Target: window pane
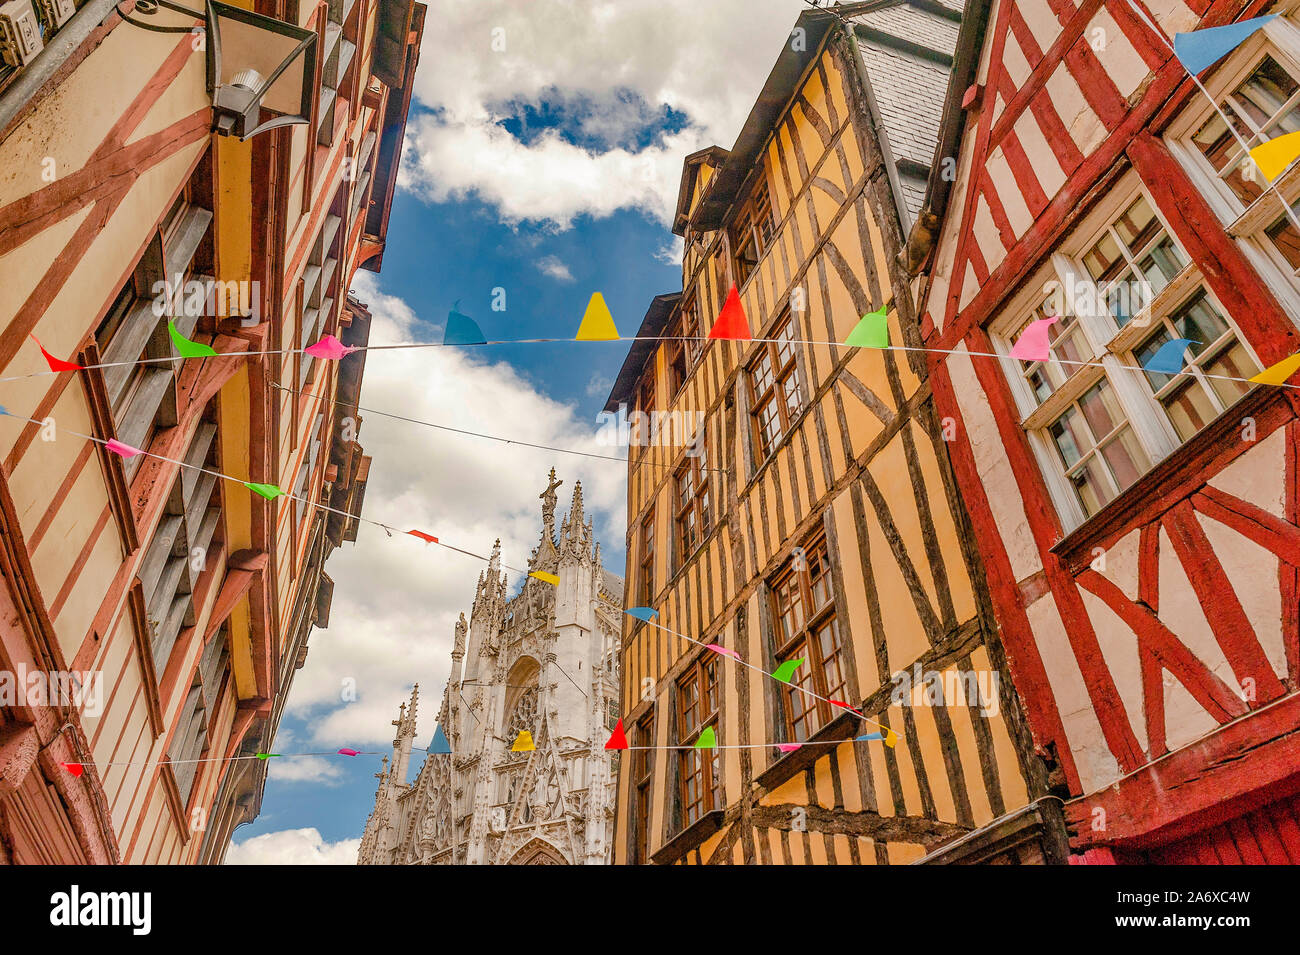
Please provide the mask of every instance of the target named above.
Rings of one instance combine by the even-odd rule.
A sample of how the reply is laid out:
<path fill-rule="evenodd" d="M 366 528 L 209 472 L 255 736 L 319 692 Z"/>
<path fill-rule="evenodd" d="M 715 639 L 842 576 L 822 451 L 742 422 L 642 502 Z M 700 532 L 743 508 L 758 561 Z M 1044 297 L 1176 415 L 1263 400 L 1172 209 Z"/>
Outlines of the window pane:
<path fill-rule="evenodd" d="M 1248 379 L 1259 372 L 1259 368 L 1241 343 L 1234 341 L 1231 345 L 1216 357 L 1205 363 L 1203 367 L 1207 375 L 1225 377 L 1209 377 L 1207 381 L 1225 407 L 1232 404 L 1249 389 Z M 1224 378 L 1242 379 L 1233 381 Z"/>
<path fill-rule="evenodd" d="M 1168 236 L 1164 236 L 1137 264 L 1144 278 L 1151 287 L 1151 295 L 1157 294 L 1167 285 L 1169 280 L 1178 274 L 1186 264 L 1181 251 Z"/>
<path fill-rule="evenodd" d="M 1189 303 L 1173 316 L 1172 320 L 1180 336 L 1194 341 L 1188 348 L 1193 355 L 1200 355 L 1205 348 L 1218 340 L 1229 328 L 1202 292 L 1198 293 Z"/>
<path fill-rule="evenodd" d="M 1090 516 L 1094 514 L 1112 499 L 1114 495 L 1103 471 L 1103 464 L 1094 456 L 1076 472 L 1070 475 L 1070 479 L 1077 495 L 1086 512 Z"/>
<path fill-rule="evenodd" d="M 1116 276 L 1125 263 L 1118 243 L 1108 231 L 1084 256 L 1083 262 L 1091 277 L 1099 284 L 1105 283 Z"/>
<path fill-rule="evenodd" d="M 1182 440 L 1187 440 L 1218 415 L 1204 389 L 1193 379 L 1187 378 L 1183 384 L 1161 399 L 1170 420 Z"/>
<path fill-rule="evenodd" d="M 1048 428 L 1066 467 L 1072 467 L 1092 446 L 1092 440 L 1080 415 L 1075 408 L 1071 407 Z"/>
<path fill-rule="evenodd" d="M 1140 252 L 1160 230 L 1160 225 L 1153 211 L 1144 197 L 1139 197 L 1121 216 L 1115 223 L 1115 229 L 1121 241 L 1134 253 Z"/>
<path fill-rule="evenodd" d="M 1300 235 L 1288 216 L 1283 215 L 1266 230 L 1266 234 L 1294 271 L 1300 269 Z M 1300 214 L 1300 201 L 1291 207 L 1293 213 Z"/>
<path fill-rule="evenodd" d="M 1149 463 L 1145 453 L 1136 439 L 1131 429 L 1126 426 L 1100 450 L 1110 468 L 1111 473 L 1119 490 L 1123 490 L 1130 485 L 1148 469 Z"/>
<path fill-rule="evenodd" d="M 1297 91 L 1297 82 L 1271 57 L 1266 56 L 1259 66 L 1237 90 L 1230 100 L 1236 112 L 1242 115 L 1255 127 L 1267 130 L 1269 137 L 1300 130 L 1300 118 L 1294 105 L 1279 116 L 1288 99 Z M 1276 116 L 1276 122 L 1270 122 Z"/>
<path fill-rule="evenodd" d="M 1125 419 L 1117 399 L 1107 381 L 1103 379 L 1080 398 L 1079 403 L 1095 440 L 1100 440 L 1114 430 L 1117 425 Z"/>

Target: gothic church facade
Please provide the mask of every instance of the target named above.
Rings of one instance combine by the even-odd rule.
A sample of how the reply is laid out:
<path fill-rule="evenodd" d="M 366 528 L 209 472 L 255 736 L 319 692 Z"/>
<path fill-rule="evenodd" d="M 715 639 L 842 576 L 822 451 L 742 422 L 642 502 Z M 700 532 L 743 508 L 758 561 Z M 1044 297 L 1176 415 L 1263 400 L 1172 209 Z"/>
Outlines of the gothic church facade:
<path fill-rule="evenodd" d="M 555 529 L 556 489 L 560 486 L 553 469 L 542 499 L 542 533 L 526 569 L 558 577 L 558 584 L 529 576 L 517 595 L 508 599 L 498 540 L 486 572 L 481 573 L 469 621 L 462 613 L 456 627 L 451 673 L 437 718 L 451 747 L 451 755 L 429 754 L 413 782 L 406 781 L 417 716 L 419 684 L 399 712 L 391 762 L 385 758 L 373 810 L 361 842 L 358 864 L 608 864 L 612 842 L 617 754 L 603 750 L 617 716 L 619 693 L 619 639 L 623 601 L 623 579 L 604 570 L 590 520 L 584 518 L 581 484 L 575 486 L 570 510 L 557 539 Z M 511 748 L 525 730 L 534 742 L 533 750 L 516 751 Z"/>

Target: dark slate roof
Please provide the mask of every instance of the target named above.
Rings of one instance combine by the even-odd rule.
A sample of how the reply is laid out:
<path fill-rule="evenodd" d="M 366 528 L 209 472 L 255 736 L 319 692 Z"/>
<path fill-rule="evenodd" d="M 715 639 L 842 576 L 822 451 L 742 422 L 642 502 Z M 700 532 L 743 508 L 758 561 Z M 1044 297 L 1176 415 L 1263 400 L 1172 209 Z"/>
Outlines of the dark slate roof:
<path fill-rule="evenodd" d="M 616 414 L 620 403 L 630 404 L 632 395 L 648 359 L 658 345 L 653 339 L 660 336 L 681 296 L 681 291 L 656 295 L 652 300 L 634 341 L 617 376 L 604 410 Z"/>
<path fill-rule="evenodd" d="M 926 186 L 937 147 L 945 97 L 958 36 L 962 6 L 957 0 L 900 0 L 896 3 L 850 15 L 865 71 L 869 99 L 897 200 L 905 234 L 917 217 L 925 199 Z"/>

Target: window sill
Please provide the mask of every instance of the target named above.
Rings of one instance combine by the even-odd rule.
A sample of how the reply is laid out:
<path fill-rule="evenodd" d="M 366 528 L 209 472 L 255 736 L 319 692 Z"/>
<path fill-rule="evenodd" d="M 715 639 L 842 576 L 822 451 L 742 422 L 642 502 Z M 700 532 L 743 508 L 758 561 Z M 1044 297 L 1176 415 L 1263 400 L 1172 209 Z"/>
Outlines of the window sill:
<path fill-rule="evenodd" d="M 661 848 L 650 854 L 650 860 L 657 865 L 670 865 L 677 862 L 693 849 L 698 847 L 721 828 L 725 814 L 723 809 L 708 811 L 699 819 L 667 841 Z"/>
<path fill-rule="evenodd" d="M 754 782 L 766 790 L 771 791 L 792 777 L 810 767 L 833 748 L 817 745 L 852 738 L 859 718 L 853 713 L 845 711 L 824 726 L 799 748 L 783 755 L 755 777 Z"/>
<path fill-rule="evenodd" d="M 1094 560 L 1094 549 L 1110 544 L 1138 524 L 1156 520 L 1166 511 L 1204 485 L 1207 479 L 1240 454 L 1261 442 L 1279 424 L 1293 415 L 1282 388 L 1263 385 L 1255 387 L 1189 440 L 1158 463 L 1099 511 L 1052 546 L 1050 552 L 1060 558 L 1072 575 L 1080 572 Z M 1252 442 L 1239 441 L 1239 431 L 1243 417 L 1256 417 L 1257 439 Z"/>

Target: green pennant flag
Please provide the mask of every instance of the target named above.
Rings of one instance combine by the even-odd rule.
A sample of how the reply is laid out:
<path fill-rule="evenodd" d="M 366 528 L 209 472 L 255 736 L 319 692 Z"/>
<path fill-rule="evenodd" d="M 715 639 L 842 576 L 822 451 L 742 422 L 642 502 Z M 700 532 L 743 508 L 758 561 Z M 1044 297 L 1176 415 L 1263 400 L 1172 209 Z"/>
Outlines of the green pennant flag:
<path fill-rule="evenodd" d="M 272 500 L 285 493 L 277 486 L 273 484 L 267 484 L 243 482 L 244 486 L 267 499 Z"/>
<path fill-rule="evenodd" d="M 710 726 L 703 729 L 694 745 L 694 748 L 717 748 L 717 744 L 715 730 Z"/>
<path fill-rule="evenodd" d="M 846 345 L 853 346 L 877 348 L 889 348 L 887 306 L 883 306 L 878 310 L 864 314 L 859 322 L 851 332 L 845 342 Z"/>
<path fill-rule="evenodd" d="M 261 760 L 265 760 L 274 757 L 278 757 L 282 754 L 268 753 L 257 753 L 256 757 Z"/>
<path fill-rule="evenodd" d="M 173 321 L 169 317 L 167 325 L 170 337 L 177 352 L 181 357 L 188 358 L 215 357 L 218 353 L 210 346 L 192 341 L 183 337 L 176 328 Z"/>
<path fill-rule="evenodd" d="M 782 663 L 771 675 L 776 679 L 786 683 L 790 682 L 796 669 L 804 662 L 804 658 L 796 658 Z"/>

